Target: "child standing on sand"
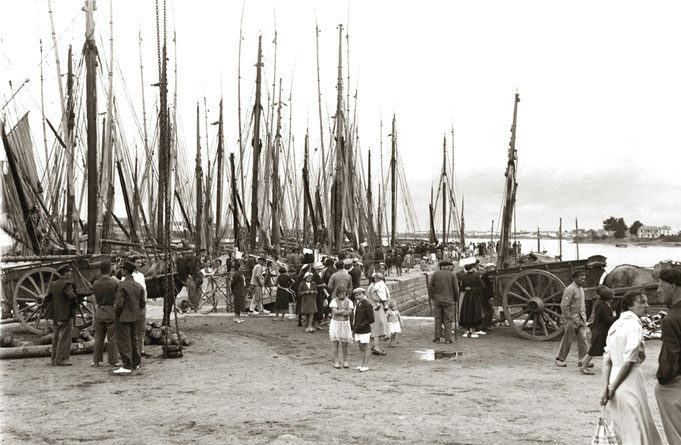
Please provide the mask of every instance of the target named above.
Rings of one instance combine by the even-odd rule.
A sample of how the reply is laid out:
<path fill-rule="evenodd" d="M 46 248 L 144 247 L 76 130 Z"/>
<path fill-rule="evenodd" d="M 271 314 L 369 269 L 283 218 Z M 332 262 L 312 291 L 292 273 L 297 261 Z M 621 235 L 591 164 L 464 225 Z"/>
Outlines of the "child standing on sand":
<path fill-rule="evenodd" d="M 354 313 L 352 328 L 356 340 L 359 344 L 359 348 L 362 355 L 362 364 L 355 368 L 362 372 L 369 371 L 368 365 L 370 353 L 368 346 L 371 340 L 371 325 L 374 321 L 374 309 L 370 303 L 366 300 L 366 291 L 362 288 L 357 288 L 352 290 L 357 302 Z"/>
<path fill-rule="evenodd" d="M 390 339 L 389 346 L 394 348 L 396 341 L 396 335 L 401 332 L 401 328 L 403 327 L 403 323 L 395 301 L 391 299 L 388 303 L 388 309 L 386 313 L 388 323 L 388 327 L 390 335 Z"/>
<path fill-rule="evenodd" d="M 334 289 L 333 298 L 329 306 L 332 313 L 332 319 L 329 326 L 329 333 L 330 339 L 333 343 L 333 350 L 334 368 L 340 369 L 341 365 L 338 359 L 339 344 L 342 346 L 343 368 L 350 368 L 347 361 L 348 349 L 348 344 L 353 341 L 350 317 L 353 312 L 353 303 L 348 297 L 347 287 L 339 286 Z"/>

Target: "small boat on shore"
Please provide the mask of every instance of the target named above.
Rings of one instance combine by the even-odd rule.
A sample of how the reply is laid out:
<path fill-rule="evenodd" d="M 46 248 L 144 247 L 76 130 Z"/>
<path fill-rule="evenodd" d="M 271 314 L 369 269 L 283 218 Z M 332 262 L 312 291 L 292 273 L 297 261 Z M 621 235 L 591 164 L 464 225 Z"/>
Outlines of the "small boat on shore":
<path fill-rule="evenodd" d="M 615 244 L 615 247 L 623 248 L 627 248 L 629 246 L 626 244 Z"/>

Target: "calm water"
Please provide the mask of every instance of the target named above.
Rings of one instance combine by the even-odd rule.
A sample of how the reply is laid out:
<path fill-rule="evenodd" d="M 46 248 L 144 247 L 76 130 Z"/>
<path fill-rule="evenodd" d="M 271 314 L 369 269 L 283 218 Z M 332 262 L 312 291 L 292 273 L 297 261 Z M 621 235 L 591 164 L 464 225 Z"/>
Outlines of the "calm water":
<path fill-rule="evenodd" d="M 604 255 L 607 259 L 606 271 L 610 271 L 618 265 L 627 264 L 650 267 L 661 261 L 668 260 L 681 261 L 681 246 L 650 246 L 646 247 L 630 245 L 625 248 L 619 248 L 609 244 L 579 244 L 579 259 L 585 259 L 592 255 Z M 548 255 L 559 255 L 559 240 L 553 239 L 541 239 L 541 250 L 546 250 Z M 576 243 L 563 241 L 562 250 L 564 260 L 573 260 L 577 259 Z M 520 239 L 523 253 L 537 250 L 537 241 L 529 239 Z M 472 238 L 467 242 L 481 242 L 486 240 Z"/>

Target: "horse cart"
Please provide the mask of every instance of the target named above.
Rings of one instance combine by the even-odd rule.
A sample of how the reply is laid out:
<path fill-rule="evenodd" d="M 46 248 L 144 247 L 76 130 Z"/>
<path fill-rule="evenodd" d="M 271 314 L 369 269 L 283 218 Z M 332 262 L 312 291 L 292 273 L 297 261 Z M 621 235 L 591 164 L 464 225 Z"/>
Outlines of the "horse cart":
<path fill-rule="evenodd" d="M 4 263 L 0 266 L 2 289 L 3 314 L 5 314 L 4 308 L 10 308 L 14 318 L 32 333 L 44 335 L 49 332 L 51 321 L 45 318 L 47 308 L 45 302 L 50 285 L 61 277 L 58 271 L 62 266 L 69 264 L 73 269 L 73 274 L 77 297 L 77 307 L 75 311 L 75 327 L 81 330 L 92 325 L 94 310 L 91 281 L 98 273 L 98 262 L 96 258 L 84 256 L 55 256 L 49 259 L 25 257 L 25 261 L 13 263 Z"/>
<path fill-rule="evenodd" d="M 587 300 L 596 299 L 596 289 L 605 270 L 606 258 L 597 254 L 584 260 L 576 260 L 556 262 L 520 264 L 498 270 L 493 276 L 495 295 L 494 305 L 503 307 L 503 318 L 494 322 L 507 322 L 518 335 L 528 339 L 540 341 L 550 340 L 563 334 L 564 328 L 560 305 L 563 291 L 572 281 L 572 274 L 576 271 L 584 271 L 586 275 L 585 295 Z"/>

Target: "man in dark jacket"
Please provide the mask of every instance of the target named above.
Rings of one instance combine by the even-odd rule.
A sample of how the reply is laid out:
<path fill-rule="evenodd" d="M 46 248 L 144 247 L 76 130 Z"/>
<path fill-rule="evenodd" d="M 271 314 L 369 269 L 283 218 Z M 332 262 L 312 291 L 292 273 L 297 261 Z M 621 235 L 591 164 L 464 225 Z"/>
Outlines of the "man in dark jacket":
<path fill-rule="evenodd" d="M 354 310 L 352 324 L 352 328 L 355 339 L 359 344 L 359 348 L 362 355 L 362 364 L 355 368 L 361 372 L 365 372 L 369 370 L 368 365 L 370 355 L 369 344 L 371 340 L 371 325 L 375 320 L 374 313 L 374 309 L 370 303 L 366 300 L 366 291 L 362 288 L 357 288 L 352 291 L 357 303 Z"/>
<path fill-rule="evenodd" d="M 434 321 L 434 338 L 433 342 L 439 343 L 441 337 L 445 337 L 445 343 L 452 343 L 451 336 L 452 317 L 454 309 L 454 303 L 458 300 L 459 292 L 459 288 L 458 281 L 452 270 L 453 264 L 447 261 L 440 262 L 440 270 L 435 271 L 431 277 L 428 289 L 429 298 L 433 300 Z"/>
<path fill-rule="evenodd" d="M 128 375 L 134 370 L 138 369 L 141 362 L 141 355 L 138 349 L 136 323 L 141 317 L 141 309 L 145 306 L 144 291 L 141 285 L 134 280 L 132 274 L 135 269 L 135 264 L 130 262 L 125 262 L 122 267 L 123 280 L 119 285 L 116 293 L 115 308 L 118 345 L 118 349 L 123 363 L 121 368 L 114 370 L 114 374 L 121 375 Z"/>
<path fill-rule="evenodd" d="M 352 285 L 353 289 L 358 288 L 360 287 L 361 273 L 361 268 L 359 264 L 357 259 L 356 258 L 352 260 L 353 265 L 351 271 L 350 269 L 349 273 L 352 279 Z"/>
<path fill-rule="evenodd" d="M 663 300 L 670 310 L 661 322 L 662 336 L 662 345 L 658 361 L 659 365 L 656 375 L 658 382 L 655 389 L 655 393 L 664 430 L 669 444 L 681 444 L 681 427 L 679 420 L 681 413 L 681 270 L 670 268 L 661 271 L 659 284 L 657 289 Z"/>
<path fill-rule="evenodd" d="M 242 323 L 243 321 L 240 316 L 242 311 L 244 311 L 245 307 L 246 296 L 248 292 L 248 288 L 245 277 L 243 273 L 244 265 L 239 265 L 236 272 L 232 275 L 230 284 L 233 297 L 233 303 L 236 323 Z"/>
<path fill-rule="evenodd" d="M 103 358 L 103 348 L 105 337 L 108 341 L 108 363 L 113 366 L 120 365 L 117 343 L 114 308 L 118 285 L 118 281 L 111 276 L 111 264 L 108 262 L 103 262 L 99 267 L 101 275 L 93 284 L 93 290 L 95 302 L 95 315 L 94 319 L 95 341 L 92 366 L 98 366 Z"/>
<path fill-rule="evenodd" d="M 58 271 L 61 275 L 60 279 L 52 283 L 48 290 L 48 301 L 51 298 L 53 326 L 53 338 L 51 352 L 51 363 L 55 366 L 69 366 L 73 364 L 69 361 L 72 340 L 71 335 L 71 328 L 73 321 L 74 314 L 77 304 L 77 299 L 71 266 L 67 265 L 62 267 Z"/>

